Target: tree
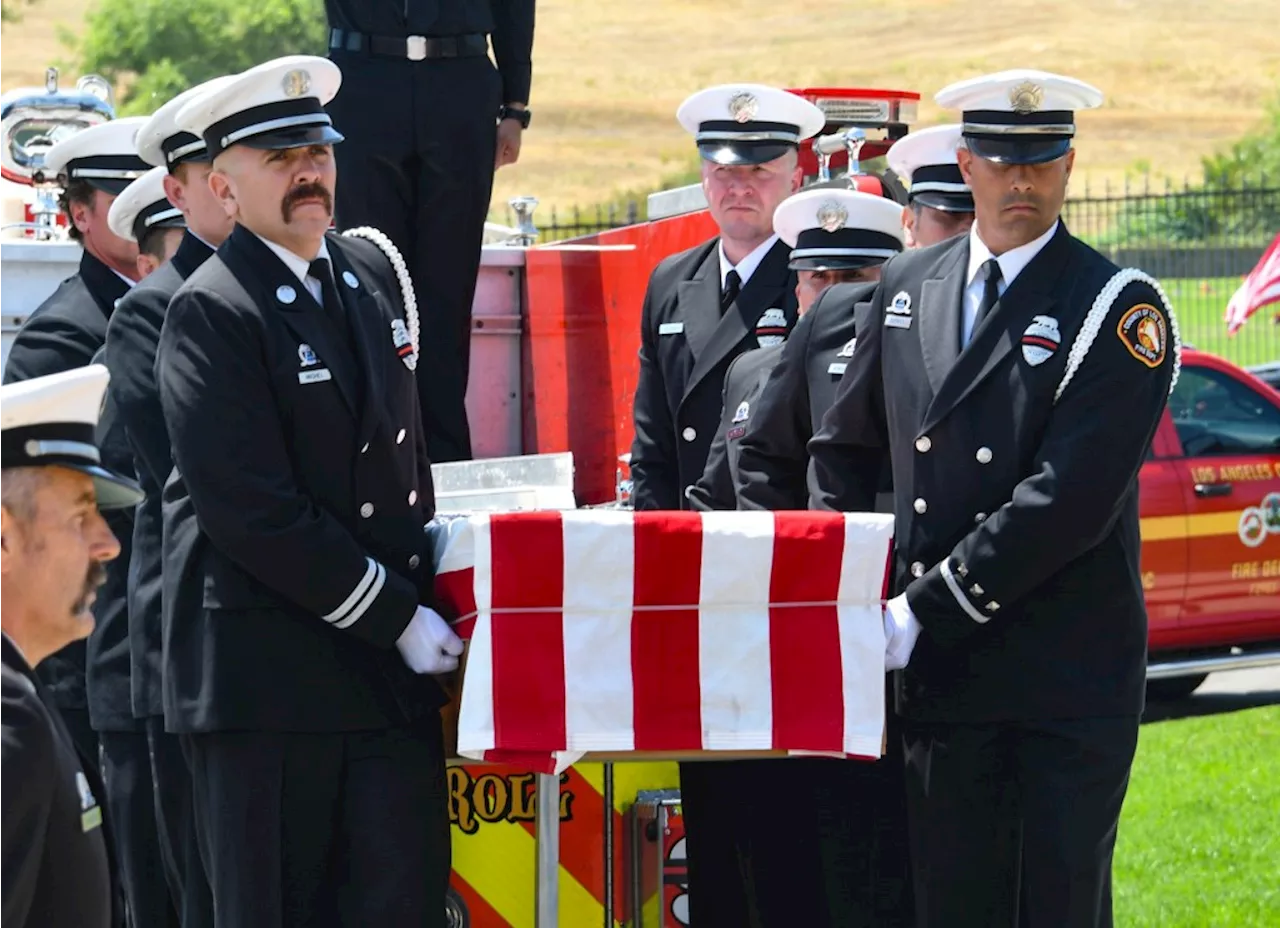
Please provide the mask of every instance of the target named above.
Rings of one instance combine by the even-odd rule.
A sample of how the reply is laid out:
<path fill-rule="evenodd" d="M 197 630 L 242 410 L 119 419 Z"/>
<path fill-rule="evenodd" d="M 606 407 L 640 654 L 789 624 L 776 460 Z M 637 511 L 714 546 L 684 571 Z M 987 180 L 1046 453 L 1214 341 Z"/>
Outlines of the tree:
<path fill-rule="evenodd" d="M 327 29 L 322 0 L 102 0 L 88 16 L 83 39 L 70 41 L 84 73 L 101 73 L 119 88 L 117 112 L 121 115 L 147 115 L 188 87 L 221 75 L 234 73 L 284 54 L 325 54 Z"/>
<path fill-rule="evenodd" d="M 4 0 L 4 2 L 0 2 L 0 22 L 8 23 L 20 21 L 22 17 L 19 7 L 35 1 L 33 0 Z"/>
<path fill-rule="evenodd" d="M 1260 128 L 1234 144 L 1228 152 L 1215 155 L 1203 160 L 1206 183 L 1218 186 L 1239 187 L 1245 179 L 1253 180 L 1265 175 L 1271 188 L 1280 184 L 1280 92 L 1268 106 L 1266 118 Z"/>

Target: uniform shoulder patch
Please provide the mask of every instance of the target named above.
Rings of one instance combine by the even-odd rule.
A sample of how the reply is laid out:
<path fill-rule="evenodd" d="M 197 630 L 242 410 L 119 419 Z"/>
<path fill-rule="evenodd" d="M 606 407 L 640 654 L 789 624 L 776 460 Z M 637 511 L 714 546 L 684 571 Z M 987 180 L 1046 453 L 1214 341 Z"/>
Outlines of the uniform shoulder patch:
<path fill-rule="evenodd" d="M 1121 316 L 1117 328 L 1117 334 L 1131 355 L 1150 368 L 1157 368 L 1164 361 L 1168 347 L 1167 323 L 1164 314 L 1150 303 L 1140 303 L 1130 308 Z"/>

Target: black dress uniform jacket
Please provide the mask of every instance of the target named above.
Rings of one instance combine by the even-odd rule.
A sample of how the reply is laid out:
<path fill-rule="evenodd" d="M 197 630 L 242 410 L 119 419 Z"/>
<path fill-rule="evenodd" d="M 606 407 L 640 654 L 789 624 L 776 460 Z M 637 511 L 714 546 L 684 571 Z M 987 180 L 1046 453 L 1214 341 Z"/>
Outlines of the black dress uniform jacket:
<path fill-rule="evenodd" d="M 431 603 L 432 564 L 423 529 L 434 510 L 433 487 L 420 423 L 414 375 L 396 353 L 404 325 L 399 287 L 388 261 L 371 242 L 327 236 L 334 278 L 352 338 L 339 330 L 289 268 L 254 234 L 237 225 L 227 242 L 179 288 L 166 314 L 157 359 L 160 394 L 178 473 L 165 489 L 165 538 L 186 539 L 165 554 L 164 574 L 199 582 L 202 609 L 165 612 L 166 721 L 171 731 L 342 732 L 390 727 L 438 708 L 443 698 L 436 682 L 409 672 L 394 645 L 420 603 Z M 196 525 L 169 525 L 171 518 L 195 519 Z"/>
<path fill-rule="evenodd" d="M 826 410 L 830 408 L 856 342 L 855 306 L 866 312 L 875 284 L 856 283 L 833 286 L 821 293 L 795 327 L 756 402 L 744 434 L 739 439 L 734 477 L 738 508 L 778 511 L 808 508 L 807 476 L 808 462 L 807 443 L 818 430 Z"/>
<path fill-rule="evenodd" d="M 885 266 L 872 306 L 872 322 L 860 335 L 835 403 L 811 444 L 813 503 L 838 510 L 866 510 L 880 456 L 890 448 L 896 497 L 895 583 L 924 627 L 903 677 L 899 706 L 910 719 L 971 723 L 1138 715 L 1143 701 L 1147 621 L 1139 570 L 1138 472 L 1167 399 L 1176 355 L 1169 312 L 1153 287 L 1138 281 L 1123 287 L 1058 403 L 1053 398 L 1068 365 L 1069 349 L 1116 266 L 1060 228 L 1010 285 L 962 352 L 959 344 L 969 236 L 892 258 Z M 1139 318 L 1148 320 L 1158 339 L 1146 359 L 1128 341 Z"/>
<path fill-rule="evenodd" d="M 117 302 L 131 289 L 129 283 L 86 250 L 82 255 L 78 273 L 64 280 L 49 298 L 34 311 L 17 334 L 6 361 L 4 383 L 13 383 L 89 365 L 105 342 L 108 320 Z M 87 642 L 78 640 L 42 662 L 39 672 L 56 704 L 61 708 L 82 710 L 88 707 L 85 676 Z M 106 565 L 107 582 L 100 590 L 93 610 L 97 624 L 105 612 L 114 608 L 113 597 L 122 596 L 128 563 L 127 538 L 119 538 L 124 549 L 116 560 Z M 116 533 L 119 521 L 114 517 L 108 523 Z M 99 627 L 94 637 L 103 633 Z"/>
<path fill-rule="evenodd" d="M 108 324 L 105 360 L 111 374 L 108 396 L 124 426 L 134 470 L 146 497 L 135 510 L 128 594 L 131 701 L 133 714 L 140 719 L 163 714 L 161 679 L 161 569 L 162 563 L 161 492 L 173 466 L 172 451 L 163 416 L 154 369 L 161 329 L 170 300 L 181 285 L 214 251 L 188 231 L 172 259 L 138 284 L 123 299 Z"/>
<path fill-rule="evenodd" d="M 774 244 L 742 288 L 734 304 L 720 315 L 719 238 L 663 260 L 651 274 L 642 313 L 640 364 L 633 414 L 635 432 L 630 466 L 634 485 L 632 498 L 636 509 L 679 509 L 688 505 L 686 496 L 705 469 L 708 453 L 721 415 L 723 382 L 729 363 L 743 352 L 759 346 L 755 328 L 768 309 L 781 309 L 789 330 L 796 320 L 795 275 L 787 269 L 790 249 L 783 241 Z"/>
<path fill-rule="evenodd" d="M 747 430 L 760 396 L 785 345 L 774 345 L 745 352 L 732 361 L 725 376 L 720 424 L 709 452 L 704 473 L 688 494 L 690 508 L 700 511 L 731 510 L 738 508 L 735 486 L 738 477 L 740 443 Z"/>
<path fill-rule="evenodd" d="M 0 645 L 3 658 L 3 924 L 12 928 L 91 928 L 112 925 L 115 897 L 109 837 L 102 819 L 102 785 L 91 766 L 84 763 L 58 713 L 23 656 L 6 635 Z"/>

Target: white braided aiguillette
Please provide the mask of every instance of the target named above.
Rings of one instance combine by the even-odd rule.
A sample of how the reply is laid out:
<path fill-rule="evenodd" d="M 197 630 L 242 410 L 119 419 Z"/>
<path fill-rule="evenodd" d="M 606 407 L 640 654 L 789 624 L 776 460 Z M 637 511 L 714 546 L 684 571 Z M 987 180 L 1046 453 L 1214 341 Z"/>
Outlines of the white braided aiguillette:
<path fill-rule="evenodd" d="M 1126 268 L 1120 270 L 1110 279 L 1097 296 L 1070 348 L 1066 369 L 1053 397 L 1056 404 L 1086 357 L 1115 301 L 1126 286 L 1135 282 L 1144 282 L 1153 288 L 1161 301 L 1168 317 L 1173 346 L 1173 367 L 1170 394 L 1176 385 L 1180 374 L 1182 345 L 1177 319 L 1167 295 L 1159 282 L 1143 271 L 1133 268 Z"/>
<path fill-rule="evenodd" d="M 420 324 L 415 293 L 407 265 L 398 249 L 390 239 L 378 229 L 366 226 L 345 230 L 344 236 L 363 238 L 372 242 L 385 254 L 394 269 L 402 294 L 407 326 L 411 338 L 412 352 L 407 365 L 411 371 L 416 369 L 419 356 L 420 334 Z"/>

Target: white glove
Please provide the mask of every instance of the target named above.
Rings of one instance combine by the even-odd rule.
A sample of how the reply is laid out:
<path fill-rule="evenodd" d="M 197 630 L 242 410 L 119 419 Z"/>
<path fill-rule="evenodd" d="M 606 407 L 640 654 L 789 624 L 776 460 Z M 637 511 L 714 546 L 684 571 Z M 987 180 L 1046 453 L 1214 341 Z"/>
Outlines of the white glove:
<path fill-rule="evenodd" d="M 463 643 L 441 616 L 431 608 L 419 605 L 413 617 L 395 644 L 408 668 L 419 674 L 439 674 L 455 670 L 464 649 Z"/>
<path fill-rule="evenodd" d="M 915 617 L 908 604 L 905 593 L 889 600 L 885 607 L 883 619 L 885 639 L 885 671 L 902 669 L 907 666 L 916 641 L 922 629 L 922 625 Z"/>

